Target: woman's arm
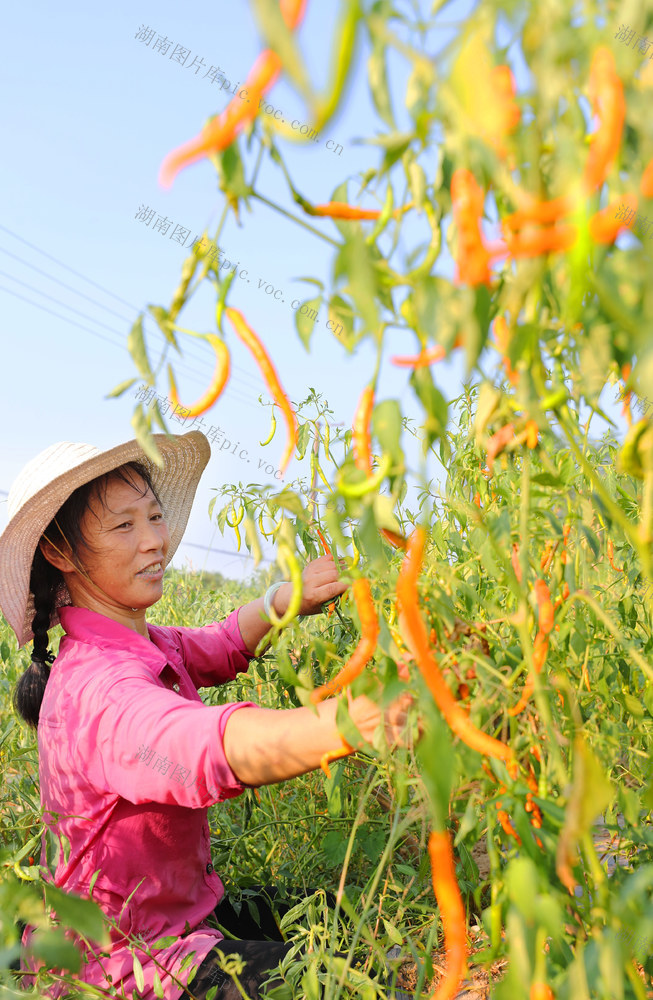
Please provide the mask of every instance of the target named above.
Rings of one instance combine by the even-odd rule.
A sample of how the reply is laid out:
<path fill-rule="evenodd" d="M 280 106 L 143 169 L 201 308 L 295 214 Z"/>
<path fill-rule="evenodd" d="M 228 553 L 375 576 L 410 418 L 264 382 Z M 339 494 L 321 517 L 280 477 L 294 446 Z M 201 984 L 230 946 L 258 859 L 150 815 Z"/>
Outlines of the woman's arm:
<path fill-rule="evenodd" d="M 316 710 L 307 707 L 277 710 L 245 707 L 229 715 L 224 732 L 223 743 L 226 759 L 238 780 L 244 784 L 255 786 L 270 784 L 289 779 L 318 768 L 324 754 L 342 747 L 343 742 L 336 725 L 337 699 L 333 698 L 318 704 Z M 405 694 L 390 705 L 384 713 L 376 704 L 364 695 L 349 700 L 349 713 L 364 739 L 371 743 L 377 726 L 384 719 L 386 739 L 390 745 L 405 741 L 408 706 L 412 703 L 411 695 Z"/>
<path fill-rule="evenodd" d="M 299 614 L 308 615 L 319 613 L 323 604 L 341 594 L 347 589 L 348 584 L 341 582 L 332 555 L 320 557 L 308 563 L 302 573 L 303 591 Z M 238 623 L 243 640 L 250 653 L 254 652 L 260 641 L 267 633 L 272 625 L 264 618 L 263 598 L 259 598 L 240 607 L 238 614 Z M 292 584 L 287 582 L 274 595 L 271 606 L 280 618 L 288 608 L 292 593 Z"/>

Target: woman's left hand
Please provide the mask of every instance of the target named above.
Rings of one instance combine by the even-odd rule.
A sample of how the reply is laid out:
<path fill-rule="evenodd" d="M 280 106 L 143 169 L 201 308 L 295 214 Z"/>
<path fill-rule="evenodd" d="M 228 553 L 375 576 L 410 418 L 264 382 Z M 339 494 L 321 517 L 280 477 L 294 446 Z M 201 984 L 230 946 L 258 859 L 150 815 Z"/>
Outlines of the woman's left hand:
<path fill-rule="evenodd" d="M 320 613 L 324 604 L 342 594 L 350 585 L 340 580 L 339 571 L 331 554 L 322 556 L 311 561 L 305 566 L 302 575 L 303 592 L 301 605 L 299 613 L 303 615 L 311 615 Z M 346 569 L 345 560 L 340 560 L 340 570 Z M 289 583 L 288 602 L 292 591 L 292 587 Z M 283 587 L 278 593 L 281 597 Z"/>

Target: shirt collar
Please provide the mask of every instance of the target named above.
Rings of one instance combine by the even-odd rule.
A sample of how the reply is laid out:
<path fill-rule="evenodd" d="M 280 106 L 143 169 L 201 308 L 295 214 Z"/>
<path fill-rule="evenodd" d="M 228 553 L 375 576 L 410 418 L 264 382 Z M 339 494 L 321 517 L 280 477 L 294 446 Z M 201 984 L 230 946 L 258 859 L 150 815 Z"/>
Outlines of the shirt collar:
<path fill-rule="evenodd" d="M 66 635 L 72 639 L 107 649 L 118 649 L 132 652 L 151 667 L 158 674 L 169 661 L 169 656 L 158 644 L 167 645 L 160 629 L 148 628 L 152 640 L 147 639 L 127 626 L 97 612 L 81 607 L 67 605 L 58 609 L 60 620 Z"/>

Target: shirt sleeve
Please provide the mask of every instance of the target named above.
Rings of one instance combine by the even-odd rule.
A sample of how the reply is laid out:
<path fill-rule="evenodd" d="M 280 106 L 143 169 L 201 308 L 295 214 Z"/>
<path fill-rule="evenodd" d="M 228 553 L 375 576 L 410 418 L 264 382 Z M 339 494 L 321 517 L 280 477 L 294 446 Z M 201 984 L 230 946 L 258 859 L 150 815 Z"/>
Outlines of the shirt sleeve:
<path fill-rule="evenodd" d="M 154 682 L 141 662 L 124 662 L 108 676 L 104 674 L 89 683 L 84 694 L 94 708 L 86 716 L 94 732 L 80 734 L 79 745 L 93 745 L 95 752 L 83 763 L 90 782 L 107 793 L 114 793 L 134 804 L 153 802 L 201 809 L 239 794 L 247 787 L 239 781 L 227 761 L 223 745 L 224 731 L 230 714 L 243 707 L 257 707 L 250 702 L 232 703 L 221 706 L 208 706 L 201 702 L 188 700 Z"/>
<path fill-rule="evenodd" d="M 234 679 L 237 673 L 247 671 L 250 661 L 255 657 L 247 648 L 241 634 L 238 622 L 239 609 L 235 609 L 225 620 L 198 627 L 181 627 L 171 626 L 168 630 L 180 646 L 183 660 L 190 677 L 196 687 L 208 687 L 218 685 Z"/>

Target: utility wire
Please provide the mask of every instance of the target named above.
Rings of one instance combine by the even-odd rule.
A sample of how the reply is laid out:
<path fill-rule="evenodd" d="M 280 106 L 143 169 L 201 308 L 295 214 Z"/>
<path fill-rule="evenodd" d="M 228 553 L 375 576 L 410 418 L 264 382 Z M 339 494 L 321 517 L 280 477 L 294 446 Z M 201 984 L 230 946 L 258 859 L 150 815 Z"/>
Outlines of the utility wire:
<path fill-rule="evenodd" d="M 123 299 L 108 289 L 79 272 L 59 259 L 26 240 L 0 223 L 0 229 L 47 258 L 87 283 L 113 298 L 134 312 L 139 312 L 136 306 Z M 117 316 L 118 314 L 101 303 L 91 299 L 80 292 L 76 292 L 95 304 Z M 52 280 L 70 289 L 70 287 L 32 265 L 27 263 L 27 266 L 32 267 Z M 26 263 L 6 249 L 2 251 L 22 262 Z M 243 368 L 242 373 L 250 379 L 253 377 Z M 186 351 L 193 357 L 197 360 L 197 355 L 191 351 Z M 239 366 L 231 366 L 235 369 L 240 370 Z M 149 320 L 149 316 L 145 311 L 145 315 Z M 125 318 L 126 323 L 131 321 Z M 251 384 L 249 388 L 255 388 Z M 157 329 L 158 334 L 162 332 Z M 248 381 L 244 379 L 245 385 Z"/>

